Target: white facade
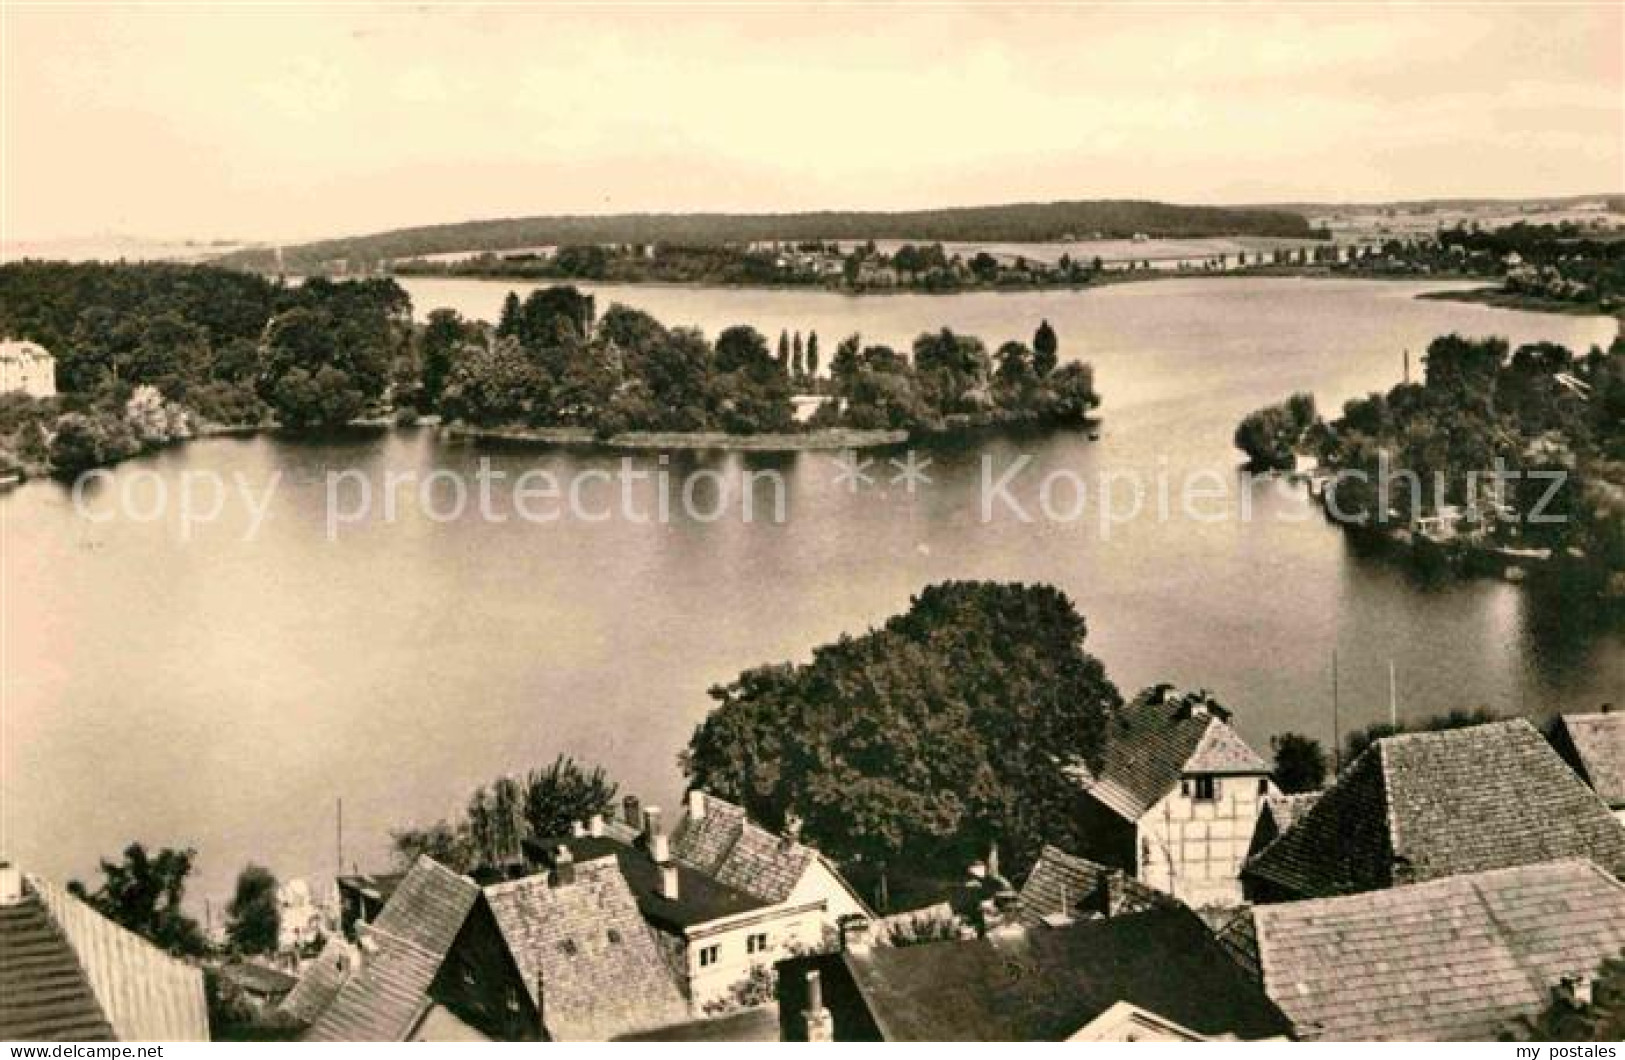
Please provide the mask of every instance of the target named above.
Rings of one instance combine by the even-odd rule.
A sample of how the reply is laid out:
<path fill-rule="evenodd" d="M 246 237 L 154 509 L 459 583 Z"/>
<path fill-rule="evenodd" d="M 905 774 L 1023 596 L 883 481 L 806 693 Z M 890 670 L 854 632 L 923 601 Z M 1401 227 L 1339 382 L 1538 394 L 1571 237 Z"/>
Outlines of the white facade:
<path fill-rule="evenodd" d="M 1188 775 L 1137 821 L 1138 879 L 1194 907 L 1241 904 L 1243 898 L 1239 876 L 1265 796 L 1280 794 L 1272 780 L 1262 775 L 1198 775 Z"/>
<path fill-rule="evenodd" d="M 55 360 L 52 354 L 42 346 L 28 341 L 7 339 L 0 342 L 0 392 L 20 391 L 35 397 L 51 397 L 57 393 L 55 377 Z"/>
<path fill-rule="evenodd" d="M 814 858 L 786 900 L 773 906 L 688 928 L 681 960 L 695 1008 L 728 997 L 734 986 L 746 980 L 755 966 L 771 967 L 782 959 L 826 949 L 838 939 L 838 923 L 848 915 L 871 916 L 842 880 L 821 858 Z"/>

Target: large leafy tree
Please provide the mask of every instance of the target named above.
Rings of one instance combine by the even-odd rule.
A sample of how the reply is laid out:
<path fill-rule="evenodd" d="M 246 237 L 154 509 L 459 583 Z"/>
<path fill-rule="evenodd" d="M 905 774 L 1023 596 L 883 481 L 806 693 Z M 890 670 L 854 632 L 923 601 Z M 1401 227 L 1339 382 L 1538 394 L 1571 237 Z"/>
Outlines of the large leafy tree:
<path fill-rule="evenodd" d="M 1077 787 L 1068 770 L 1097 758 L 1107 716 L 1121 701 L 1099 662 L 1082 649 L 1087 625 L 1064 594 L 1049 586 L 952 581 L 929 587 L 880 629 L 817 648 L 810 664 L 760 667 L 711 692 L 719 705 L 696 731 L 681 761 L 692 782 L 743 803 L 754 816 L 774 824 L 793 812 L 805 821 L 806 834 L 836 858 L 875 866 L 908 861 L 960 869 L 965 856 L 996 840 L 1017 869 L 1030 862 L 1043 842 L 1066 839 Z"/>
<path fill-rule="evenodd" d="M 163 848 L 153 855 L 138 841 L 127 846 L 120 861 L 101 860 L 102 885 L 92 893 L 77 880 L 69 884 L 69 890 L 114 921 L 144 937 L 166 951 L 179 955 L 198 955 L 206 951 L 208 945 L 196 921 L 182 911 L 186 883 L 195 859 L 195 850 Z"/>
<path fill-rule="evenodd" d="M 1318 791 L 1324 783 L 1327 771 L 1327 762 L 1324 748 L 1318 741 L 1298 733 L 1287 732 L 1271 740 L 1275 761 L 1274 780 L 1284 793 L 1294 794 Z"/>
<path fill-rule="evenodd" d="M 237 951 L 246 954 L 261 954 L 274 952 L 279 944 L 280 914 L 277 902 L 277 880 L 270 870 L 251 862 L 239 873 L 233 898 L 228 907 L 227 938 Z"/>

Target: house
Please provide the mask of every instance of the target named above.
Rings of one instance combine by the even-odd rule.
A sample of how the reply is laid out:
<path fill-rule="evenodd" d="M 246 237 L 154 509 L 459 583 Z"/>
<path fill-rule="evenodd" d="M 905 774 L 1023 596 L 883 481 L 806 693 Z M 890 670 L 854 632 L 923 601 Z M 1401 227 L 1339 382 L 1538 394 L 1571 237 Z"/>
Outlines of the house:
<path fill-rule="evenodd" d="M 1601 712 L 1586 714 L 1565 714 L 1557 719 L 1551 732 L 1554 749 L 1603 800 L 1621 823 L 1625 825 L 1625 713 L 1615 713 L 1606 705 Z"/>
<path fill-rule="evenodd" d="M 143 938 L 119 926 L 58 886 L 8 864 L 0 864 L 0 1039 L 11 1041 L 209 1041 L 209 1025 L 202 970 L 165 954 Z"/>
<path fill-rule="evenodd" d="M 535 1040 L 542 1037 L 540 1017 L 515 960 L 503 943 L 495 918 L 478 884 L 423 856 L 400 881 L 374 921 L 355 923 L 359 959 L 304 1036 L 310 1041 L 428 1041 Z"/>
<path fill-rule="evenodd" d="M 297 977 L 265 964 L 249 961 L 231 961 L 220 965 L 217 969 L 219 989 L 223 999 L 240 1003 L 261 1018 L 282 1005 L 298 983 Z"/>
<path fill-rule="evenodd" d="M 340 928 L 345 938 L 354 941 L 356 923 L 375 920 L 405 875 L 405 873 L 356 874 L 338 876 L 335 881 L 339 900 Z"/>
<path fill-rule="evenodd" d="M 1017 915 L 1022 925 L 1030 929 L 1061 925 L 1083 919 L 1105 918 L 1152 909 L 1176 906 L 1176 902 L 1162 893 L 1132 878 L 1122 869 L 1112 868 L 1065 852 L 1046 844 L 1017 895 Z"/>
<path fill-rule="evenodd" d="M 1096 772 L 1079 766 L 1074 773 L 1081 786 L 1079 833 L 1092 838 L 1082 856 L 1129 872 L 1142 882 L 1193 906 L 1234 904 L 1242 898 L 1239 877 L 1263 798 L 1278 794 L 1268 765 L 1230 725 L 1231 713 L 1202 692 L 1180 694 L 1162 685 L 1143 694 L 1108 721 L 1104 759 Z"/>
<path fill-rule="evenodd" d="M 1587 858 L 1613 874 L 1625 873 L 1625 829 L 1526 720 L 1519 719 L 1453 730 L 1396 735 L 1374 742 L 1285 832 L 1250 859 L 1243 873 L 1247 894 L 1253 901 L 1281 901 L 1351 894 L 1470 873 L 1574 857 Z"/>
<path fill-rule="evenodd" d="M 627 800 L 621 822 L 595 817 L 578 828 L 575 836 L 526 843 L 527 857 L 534 866 L 556 869 L 561 853 L 576 863 L 606 857 L 616 858 L 627 885 L 696 1009 L 724 1000 L 757 969 L 769 967 L 786 954 L 822 946 L 845 916 L 873 916 L 835 868 L 813 848 L 799 842 L 793 831 L 778 835 L 749 820 L 741 808 L 698 790 L 688 794 L 686 814 L 673 834 L 668 836 L 658 807 L 643 810 L 635 797 Z M 631 825 L 641 815 L 642 828 Z"/>
<path fill-rule="evenodd" d="M 422 856 L 394 890 L 375 922 L 356 924 L 358 960 L 354 962 L 334 943 L 315 964 L 284 1006 L 285 1011 L 318 1011 L 306 1036 L 308 1040 L 372 1041 L 429 1040 L 600 1040 L 686 1019 L 687 1003 L 613 856 L 578 865 L 566 859 L 555 871 L 482 886 Z"/>
<path fill-rule="evenodd" d="M 1171 907 L 1057 927 L 1023 928 L 1012 920 L 981 938 L 898 947 L 877 946 L 867 940 L 866 925 L 858 922 L 840 953 L 790 959 L 779 965 L 780 1018 L 788 1040 L 884 1041 L 1257 1040 L 1283 1038 L 1290 1023 L 1263 990 L 1232 961 L 1190 909 Z"/>
<path fill-rule="evenodd" d="M 35 397 L 49 397 L 57 394 L 55 358 L 45 347 L 29 341 L 6 338 L 0 341 L 0 392 L 20 391 Z"/>
<path fill-rule="evenodd" d="M 1625 949 L 1625 884 L 1588 861 L 1573 859 L 1490 870 L 1355 895 L 1254 907 L 1250 912 L 1262 987 L 1292 1021 L 1297 1037 L 1308 1040 L 1493 1040 L 1551 1004 L 1557 991 L 1584 985 L 1604 961 Z"/>

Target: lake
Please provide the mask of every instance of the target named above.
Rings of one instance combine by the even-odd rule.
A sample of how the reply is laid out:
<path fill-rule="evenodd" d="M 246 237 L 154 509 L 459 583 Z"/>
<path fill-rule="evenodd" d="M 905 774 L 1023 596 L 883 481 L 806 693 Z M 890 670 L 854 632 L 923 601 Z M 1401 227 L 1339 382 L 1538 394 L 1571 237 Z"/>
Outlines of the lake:
<path fill-rule="evenodd" d="M 838 339 L 854 331 L 904 347 L 921 330 L 947 325 L 987 340 L 1027 339 L 1046 317 L 1058 330 L 1063 357 L 1093 362 L 1103 399 L 1103 432 L 930 447 L 930 481 L 912 493 L 890 481 L 896 470 L 876 453 L 872 485 L 853 492 L 829 456 L 649 453 L 632 461 L 681 482 L 702 473 L 700 499 L 746 472 L 776 472 L 785 485 L 786 518 L 746 520 L 736 504 L 715 519 L 678 502 L 667 519 L 442 519 L 411 490 L 437 472 L 477 473 L 481 464 L 509 479 L 540 467 L 565 480 L 598 473 L 586 494 L 595 513 L 614 506 L 621 456 L 592 452 L 443 445 L 429 429 L 358 434 L 341 440 L 217 439 L 168 450 L 121 466 L 85 499 L 94 517 L 214 472 L 234 489 L 269 498 L 260 521 L 236 498 L 186 539 L 176 515 L 101 521 L 82 517 L 67 490 L 27 484 L 4 497 L 4 849 L 26 867 L 62 879 L 90 871 L 133 838 L 201 851 L 194 898 L 209 895 L 219 910 L 237 870 L 253 858 L 284 876 L 329 877 L 336 865 L 335 800 L 342 796 L 345 866 L 383 867 L 389 828 L 448 814 L 478 783 L 563 753 L 603 764 L 626 789 L 669 804 L 680 792 L 676 755 L 710 705 L 706 689 L 764 661 L 805 658 L 813 646 L 901 611 L 921 586 L 949 577 L 1051 581 L 1088 617 L 1089 647 L 1126 695 L 1158 680 L 1206 687 L 1235 709 L 1241 730 L 1263 750 L 1271 733 L 1292 729 L 1331 739 L 1331 658 L 1336 651 L 1344 730 L 1386 716 L 1389 664 L 1396 666 L 1401 712 L 1414 716 L 1480 705 L 1533 717 L 1625 695 L 1625 636 L 1593 630 L 1564 602 L 1493 580 L 1421 586 L 1404 571 L 1358 554 L 1297 493 L 1270 483 L 1240 485 L 1230 436 L 1241 414 L 1296 390 L 1312 390 L 1325 410 L 1417 371 L 1430 338 L 1449 331 L 1554 340 L 1582 349 L 1612 339 L 1610 319 L 1523 314 L 1413 296 L 1441 285 L 1353 280 L 1180 279 L 1082 292 L 851 297 L 810 291 L 586 286 L 673 323 L 817 331 L 826 366 Z M 1038 483 L 1056 475 L 1050 508 L 1071 509 L 1070 486 L 1134 474 L 1179 483 L 1200 472 L 1235 487 L 1222 507 L 1251 503 L 1251 519 L 1176 511 L 1103 527 L 1090 507 L 1083 518 L 1045 518 Z M 437 279 L 405 283 L 420 315 L 439 305 L 493 318 L 510 283 Z M 327 526 L 329 476 L 350 472 L 348 502 L 392 473 L 408 482 L 394 510 Z M 1008 491 L 1033 521 L 1000 502 L 982 519 L 984 458 L 997 475 L 1030 457 Z"/>

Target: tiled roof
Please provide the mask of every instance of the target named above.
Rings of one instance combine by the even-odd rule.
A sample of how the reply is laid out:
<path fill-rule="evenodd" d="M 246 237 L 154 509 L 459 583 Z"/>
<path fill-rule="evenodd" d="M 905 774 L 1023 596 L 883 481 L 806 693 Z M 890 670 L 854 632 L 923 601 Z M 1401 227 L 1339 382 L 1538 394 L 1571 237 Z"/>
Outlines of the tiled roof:
<path fill-rule="evenodd" d="M 1075 924 L 1066 928 L 1028 930 L 1018 938 L 992 938 L 873 949 L 865 954 L 846 953 L 846 964 L 876 1025 L 887 1041 L 1063 1041 L 1122 1000 L 1209 1037 L 1228 1034 L 1251 1040 L 1284 1035 L 1289 1025 L 1278 1009 L 1224 952 L 1193 913 L 1180 907 Z"/>
<path fill-rule="evenodd" d="M 252 962 L 235 961 L 219 965 L 218 972 L 221 978 L 228 981 L 240 989 L 257 994 L 271 995 L 281 998 L 289 994 L 299 982 L 298 978 L 278 969 Z"/>
<path fill-rule="evenodd" d="M 697 867 L 724 884 L 748 892 L 771 904 L 786 901 L 816 856 L 815 851 L 800 843 L 775 834 L 750 820 L 741 808 L 709 794 L 704 797 L 705 812 L 699 819 L 686 814 L 671 842 L 674 856 Z"/>
<path fill-rule="evenodd" d="M 1279 794 L 1265 796 L 1254 831 L 1248 857 L 1256 854 L 1286 831 L 1297 821 L 1302 818 L 1319 799 L 1322 792 L 1313 792 L 1287 795 Z"/>
<path fill-rule="evenodd" d="M 1074 918 L 1093 916 L 1116 916 L 1171 904 L 1171 900 L 1121 871 L 1065 852 L 1046 844 L 1018 894 L 1018 915 L 1023 924 L 1032 928 L 1042 927 L 1059 913 Z"/>
<path fill-rule="evenodd" d="M 781 1040 L 780 1014 L 777 1006 L 769 1004 L 716 1018 L 691 1020 L 634 1034 L 624 1035 L 614 1040 L 635 1042 L 777 1042 Z"/>
<path fill-rule="evenodd" d="M 1514 1020 L 1543 1010 L 1552 1000 L 1552 988 L 1565 976 L 1590 973 L 1625 946 L 1625 886 L 1589 862 L 1571 860 L 1488 871 L 1359 895 L 1255 907 L 1253 913 L 1265 986 L 1304 1038 L 1335 1040 L 1492 1040 Z"/>
<path fill-rule="evenodd" d="M 0 908 L 0 1039 L 11 1041 L 114 1041 L 113 1032 L 70 945 L 51 920 L 41 900 L 29 892 L 17 904 Z"/>
<path fill-rule="evenodd" d="M 376 921 L 366 929 L 364 947 L 374 947 L 307 1033 L 308 1040 L 365 1041 L 399 1041 L 408 1035 L 429 1004 L 427 991 L 481 892 L 477 884 L 422 856 L 398 886 Z"/>
<path fill-rule="evenodd" d="M 678 871 L 678 896 L 674 900 L 661 894 L 661 869 L 640 846 L 623 843 L 606 835 L 602 837 L 571 837 L 545 841 L 532 845 L 543 849 L 560 845 L 568 846 L 576 863 L 580 864 L 612 856 L 617 859 L 621 875 L 646 919 L 660 928 L 677 933 L 688 927 L 763 908 L 771 903 L 746 891 L 721 883 L 700 869 L 679 861 L 673 863 Z"/>
<path fill-rule="evenodd" d="M 121 1041 L 209 1041 L 209 1028 L 202 970 L 167 955 L 140 936 L 111 921 L 55 884 L 29 875 L 25 892 L 47 917 L 54 932 L 73 956 L 113 1037 Z M 25 1010 L 49 997 L 36 991 L 47 983 L 28 974 L 28 969 L 43 970 L 34 960 L 45 955 L 40 950 L 25 950 L 16 965 L 24 972 L 16 994 L 8 986 L 2 1006 L 9 1007 L 22 997 Z M 83 999 L 75 986 L 61 1000 L 77 1005 Z M 0 963 L 9 979 L 15 970 L 9 957 Z"/>
<path fill-rule="evenodd" d="M 553 1041 L 599 1041 L 685 1019 L 689 1008 L 613 856 L 575 865 L 575 882 L 555 886 L 546 873 L 485 887 L 485 896 Z"/>
<path fill-rule="evenodd" d="M 1584 778 L 1609 806 L 1615 808 L 1625 807 L 1625 712 L 1563 715 L 1561 723 L 1578 759 Z"/>
<path fill-rule="evenodd" d="M 1368 749 L 1294 825 L 1247 863 L 1243 877 L 1295 896 L 1318 897 L 1353 893 L 1458 874 L 1573 857 L 1587 857 L 1613 872 L 1625 872 L 1625 830 L 1525 719 L 1454 730 L 1400 735 L 1381 740 Z"/>
<path fill-rule="evenodd" d="M 350 974 L 359 965 L 359 958 L 354 947 L 340 935 L 329 938 L 318 956 L 303 969 L 298 983 L 279 1006 L 280 1010 L 296 1021 L 307 1026 L 320 1016 L 332 1002 Z"/>
<path fill-rule="evenodd" d="M 1152 689 L 1136 698 L 1107 723 L 1105 752 L 1099 770 L 1085 780 L 1094 798 L 1127 820 L 1135 821 L 1173 789 L 1184 775 L 1196 772 L 1235 775 L 1267 774 L 1270 768 L 1232 729 L 1222 708 L 1163 689 Z"/>

